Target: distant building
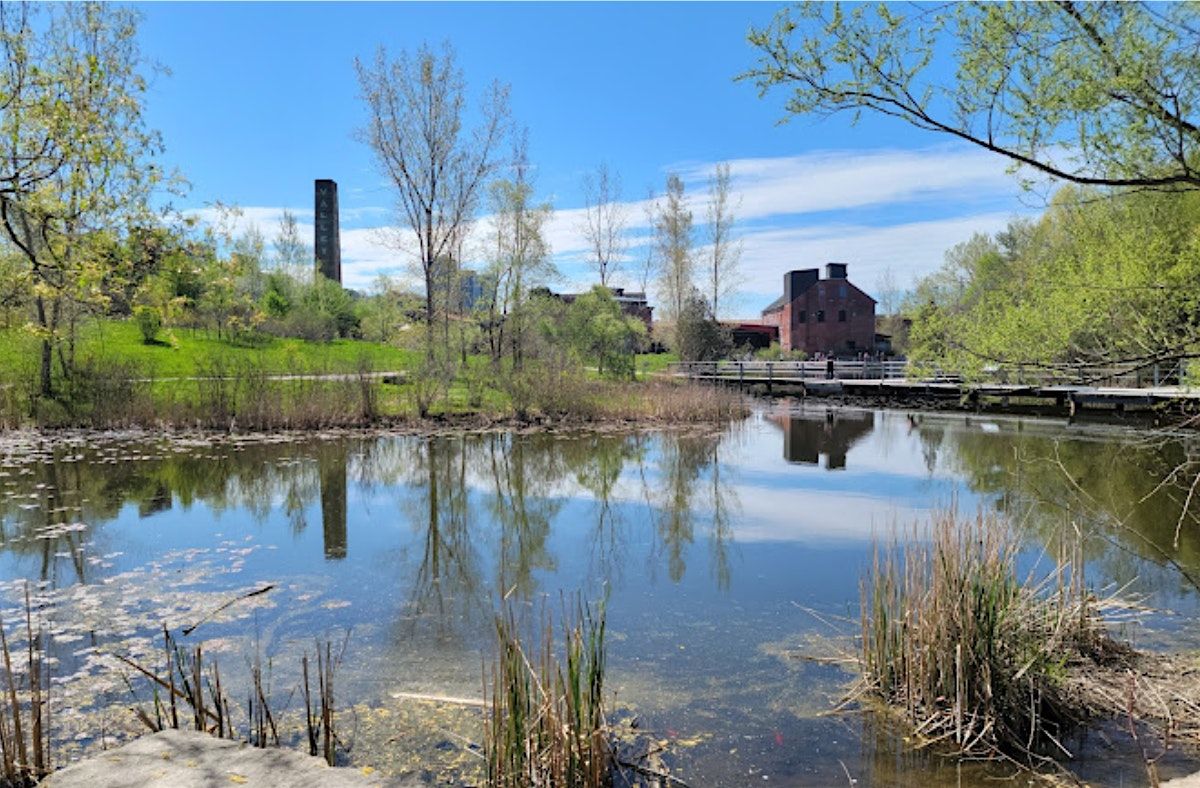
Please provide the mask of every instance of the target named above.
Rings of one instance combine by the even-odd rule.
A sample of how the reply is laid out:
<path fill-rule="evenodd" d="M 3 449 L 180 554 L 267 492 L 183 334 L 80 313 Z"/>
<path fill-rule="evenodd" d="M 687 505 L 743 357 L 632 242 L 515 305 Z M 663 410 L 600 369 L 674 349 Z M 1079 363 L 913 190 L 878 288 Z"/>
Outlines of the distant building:
<path fill-rule="evenodd" d="M 825 266 L 825 279 L 820 278 L 820 272 L 817 268 L 790 271 L 784 275 L 783 294 L 762 311 L 762 323 L 777 327 L 781 349 L 789 351 L 799 350 L 811 355 L 819 353 L 837 356 L 853 356 L 866 352 L 876 352 L 875 300 L 847 280 L 847 265 L 839 263 L 830 263 Z"/>
<path fill-rule="evenodd" d="M 779 336 L 778 327 L 762 322 L 722 321 L 722 325 L 729 330 L 735 348 L 748 348 L 755 350 L 768 348 L 772 344 L 778 342 Z"/>
<path fill-rule="evenodd" d="M 644 324 L 648 333 L 652 328 L 652 319 L 653 307 L 648 304 L 647 295 L 643 292 L 627 292 L 622 288 L 609 288 L 614 299 L 621 307 L 623 314 L 641 320 Z M 547 291 L 550 295 L 559 299 L 568 304 L 573 303 L 582 293 L 566 293 L 560 294 Z"/>
<path fill-rule="evenodd" d="M 480 275 L 470 270 L 463 270 L 460 277 L 460 295 L 463 312 L 469 312 L 483 296 L 484 284 Z"/>

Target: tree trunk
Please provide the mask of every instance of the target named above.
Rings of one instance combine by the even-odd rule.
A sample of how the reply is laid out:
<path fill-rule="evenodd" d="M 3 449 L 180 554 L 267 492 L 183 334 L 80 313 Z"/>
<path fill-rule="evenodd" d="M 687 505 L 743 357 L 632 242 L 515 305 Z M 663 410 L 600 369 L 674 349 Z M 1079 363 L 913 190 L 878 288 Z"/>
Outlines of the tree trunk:
<path fill-rule="evenodd" d="M 48 335 L 43 337 L 41 347 L 39 392 L 42 397 L 47 398 L 51 397 L 53 393 L 52 382 L 52 363 L 53 359 L 52 342 Z M 38 296 L 36 300 L 37 314 L 40 327 L 47 333 L 50 329 L 46 313 L 45 303 L 43 296 Z"/>
<path fill-rule="evenodd" d="M 435 324 L 434 311 L 434 300 L 432 268 L 428 263 L 425 268 L 426 312 L 426 359 L 432 362 L 433 356 Z"/>

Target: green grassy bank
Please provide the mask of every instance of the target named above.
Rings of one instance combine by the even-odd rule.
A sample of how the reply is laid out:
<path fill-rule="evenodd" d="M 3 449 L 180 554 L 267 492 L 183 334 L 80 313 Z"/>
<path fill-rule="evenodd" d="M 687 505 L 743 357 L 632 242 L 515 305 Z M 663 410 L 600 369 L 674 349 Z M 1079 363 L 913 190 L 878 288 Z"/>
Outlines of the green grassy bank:
<path fill-rule="evenodd" d="M 147 345 L 132 320 L 92 320 L 79 329 L 75 352 L 79 358 L 98 363 L 136 367 L 150 377 L 187 377 L 207 374 L 214 367 L 253 363 L 269 374 L 320 372 L 347 373 L 356 371 L 364 360 L 378 371 L 399 371 L 411 367 L 418 355 L 414 351 L 380 343 L 348 339 L 319 342 L 261 335 L 250 342 L 231 342 L 203 329 L 174 328 L 163 330 L 157 343 Z M 38 356 L 38 338 L 23 327 L 0 330 L 0 379 L 13 384 L 15 375 L 32 370 Z"/>
<path fill-rule="evenodd" d="M 79 329 L 74 350 L 76 373 L 68 380 L 57 380 L 54 398 L 36 396 L 38 337 L 21 328 L 0 331 L 0 428 L 111 428 L 148 427 L 262 430 L 360 426 L 445 418 L 486 422 L 510 420 L 524 423 L 617 421 L 662 423 L 728 419 L 746 413 L 740 396 L 709 388 L 685 385 L 659 376 L 674 356 L 645 354 L 637 359 L 638 382 L 606 380 L 580 363 L 557 357 L 553 362 L 530 359 L 517 371 L 505 363 L 495 369 L 483 356 L 456 359 L 440 372 L 430 372 L 420 351 L 360 340 L 322 342 L 263 336 L 248 342 L 231 342 L 208 331 L 176 328 L 162 333 L 160 342 L 146 344 L 133 321 L 93 321 Z M 280 380 L 281 375 L 306 376 Z"/>

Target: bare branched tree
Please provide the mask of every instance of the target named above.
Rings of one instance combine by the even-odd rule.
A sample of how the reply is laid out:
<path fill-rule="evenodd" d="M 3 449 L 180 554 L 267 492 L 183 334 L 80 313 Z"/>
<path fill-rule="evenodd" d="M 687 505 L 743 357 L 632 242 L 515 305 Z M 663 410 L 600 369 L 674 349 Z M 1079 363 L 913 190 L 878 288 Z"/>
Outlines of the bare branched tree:
<path fill-rule="evenodd" d="M 486 186 L 500 164 L 498 152 L 508 130 L 508 87 L 493 82 L 480 105 L 478 125 L 470 132 L 463 128 L 467 88 L 451 47 L 447 43 L 439 55 L 423 44 L 414 57 L 404 53 L 392 60 L 381 46 L 372 65 L 355 60 L 362 95 L 369 111 L 369 124 L 359 134 L 374 152 L 381 171 L 390 180 L 397 196 L 399 218 L 408 241 L 414 240 L 426 298 L 427 357 L 432 357 L 434 332 L 438 261 L 453 255 L 465 229 L 474 218 Z M 406 237 L 395 238 L 400 246 Z"/>
<path fill-rule="evenodd" d="M 646 242 L 644 254 L 641 255 L 638 273 L 638 281 L 642 293 L 648 293 L 649 286 L 656 270 L 655 245 L 653 235 Z M 653 229 L 655 225 L 655 218 L 657 207 L 657 197 L 652 186 L 647 191 L 647 196 L 643 206 L 647 226 Z"/>
<path fill-rule="evenodd" d="M 312 278 L 313 258 L 312 253 L 307 244 L 302 240 L 296 215 L 288 209 L 284 209 L 280 221 L 278 230 L 273 242 L 276 269 L 299 281 L 307 281 Z"/>
<path fill-rule="evenodd" d="M 514 368 L 520 368 L 525 350 L 525 308 L 530 289 L 551 280 L 557 275 L 544 229 L 554 214 L 551 205 L 535 201 L 531 169 L 528 161 L 526 135 L 522 133 L 516 137 L 512 157 L 511 177 L 494 181 L 490 187 L 492 238 L 491 265 L 488 278 L 495 289 L 490 301 L 490 314 L 487 323 L 493 363 L 498 363 L 505 345 L 510 346 Z"/>
<path fill-rule="evenodd" d="M 694 287 L 693 280 L 695 264 L 693 232 L 693 212 L 687 207 L 683 182 L 677 174 L 671 173 L 667 180 L 667 188 L 663 200 L 655 205 L 653 218 L 655 255 L 659 265 L 659 285 L 671 319 L 676 321 L 683 312 L 685 304 Z"/>
<path fill-rule="evenodd" d="M 585 216 L 580 228 L 586 240 L 592 258 L 591 265 L 597 270 L 601 286 L 608 287 L 620 264 L 625 247 L 625 233 L 627 221 L 627 208 L 621 201 L 621 184 L 619 174 L 611 172 L 606 164 L 601 163 L 594 173 L 585 174 L 582 184 L 585 207 Z"/>
<path fill-rule="evenodd" d="M 740 199 L 733 203 L 730 193 L 730 167 L 728 163 L 722 163 L 717 165 L 709 184 L 709 201 L 706 212 L 708 249 L 705 271 L 713 316 L 719 317 L 719 304 L 740 282 L 739 266 L 742 252 L 741 240 L 734 237 L 735 211 L 740 203 Z"/>

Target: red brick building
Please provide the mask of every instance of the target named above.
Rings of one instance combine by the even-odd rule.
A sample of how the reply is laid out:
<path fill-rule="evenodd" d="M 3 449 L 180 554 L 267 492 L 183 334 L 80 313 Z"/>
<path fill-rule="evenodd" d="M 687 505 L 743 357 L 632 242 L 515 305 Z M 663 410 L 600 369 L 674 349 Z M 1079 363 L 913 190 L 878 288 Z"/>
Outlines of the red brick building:
<path fill-rule="evenodd" d="M 796 270 L 784 274 L 784 294 L 762 311 L 762 323 L 778 327 L 780 345 L 785 350 L 800 350 L 811 355 L 857 356 L 863 352 L 873 352 L 875 348 L 875 300 L 847 280 L 847 265 L 838 263 L 830 263 L 825 266 L 825 279 L 820 278 L 819 268 Z"/>

